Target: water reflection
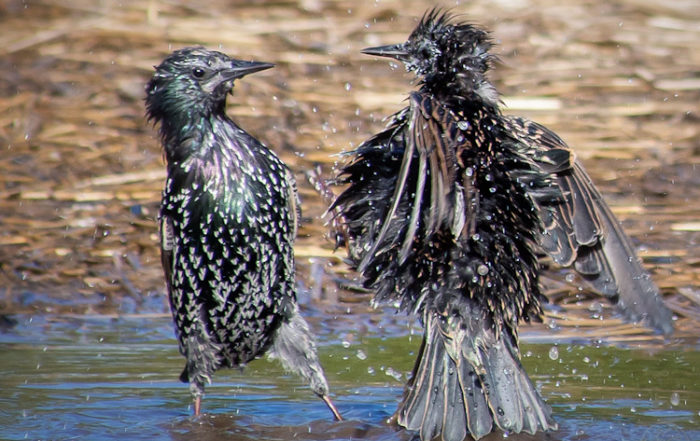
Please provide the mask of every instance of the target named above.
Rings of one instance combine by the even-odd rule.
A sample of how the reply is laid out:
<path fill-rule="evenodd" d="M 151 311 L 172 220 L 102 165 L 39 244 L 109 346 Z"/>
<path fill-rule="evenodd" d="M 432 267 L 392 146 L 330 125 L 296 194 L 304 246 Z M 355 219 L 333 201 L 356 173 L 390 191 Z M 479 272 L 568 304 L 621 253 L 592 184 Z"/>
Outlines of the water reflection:
<path fill-rule="evenodd" d="M 219 370 L 207 392 L 203 417 L 192 418 L 188 388 L 176 380 L 184 361 L 177 351 L 167 313 L 144 317 L 118 318 L 93 317 L 19 316 L 15 327 L 0 334 L 0 423 L 2 439 L 14 439 L 245 440 L 321 440 L 362 439 L 378 441 L 412 439 L 411 434 L 386 424 L 396 407 L 406 376 L 410 371 L 420 338 L 410 335 L 405 325 L 380 322 L 392 331 L 387 338 L 371 314 L 355 317 L 361 333 L 351 328 L 325 330 L 320 333 L 320 350 L 335 400 L 348 421 L 332 422 L 325 407 L 297 377 L 285 374 L 277 363 L 259 359 L 242 372 L 235 370 Z M 585 440 L 653 439 L 676 440 L 700 439 L 700 389 L 699 380 L 700 352 L 667 351 L 654 354 L 617 348 L 557 343 L 528 344 L 524 335 L 523 363 L 553 408 L 562 430 L 554 434 L 512 436 L 508 439 Z M 332 320 L 313 313 L 315 327 Z M 504 439 L 500 432 L 486 439 Z M 550 357 L 555 346 L 557 358 Z"/>

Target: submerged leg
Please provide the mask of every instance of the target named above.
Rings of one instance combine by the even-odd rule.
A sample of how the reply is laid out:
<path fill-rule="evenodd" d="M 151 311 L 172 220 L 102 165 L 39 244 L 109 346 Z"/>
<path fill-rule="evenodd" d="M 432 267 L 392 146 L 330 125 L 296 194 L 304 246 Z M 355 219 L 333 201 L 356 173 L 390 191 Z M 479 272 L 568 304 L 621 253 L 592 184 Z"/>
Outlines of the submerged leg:
<path fill-rule="evenodd" d="M 335 419 L 338 421 L 343 421 L 343 419 L 336 407 L 329 397 L 326 395 L 319 396 L 326 404 L 333 414 Z"/>
<path fill-rule="evenodd" d="M 194 414 L 195 416 L 199 416 L 201 413 L 201 395 L 197 395 L 194 399 Z"/>

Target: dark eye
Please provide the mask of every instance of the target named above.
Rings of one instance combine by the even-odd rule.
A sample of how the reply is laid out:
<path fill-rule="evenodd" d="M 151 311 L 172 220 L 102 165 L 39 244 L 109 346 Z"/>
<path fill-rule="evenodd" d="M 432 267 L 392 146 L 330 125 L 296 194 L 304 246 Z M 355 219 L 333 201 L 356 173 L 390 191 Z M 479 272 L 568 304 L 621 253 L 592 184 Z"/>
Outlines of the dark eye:
<path fill-rule="evenodd" d="M 203 78 L 205 74 L 205 70 L 201 68 L 197 67 L 194 67 L 192 71 L 192 75 L 196 78 Z"/>

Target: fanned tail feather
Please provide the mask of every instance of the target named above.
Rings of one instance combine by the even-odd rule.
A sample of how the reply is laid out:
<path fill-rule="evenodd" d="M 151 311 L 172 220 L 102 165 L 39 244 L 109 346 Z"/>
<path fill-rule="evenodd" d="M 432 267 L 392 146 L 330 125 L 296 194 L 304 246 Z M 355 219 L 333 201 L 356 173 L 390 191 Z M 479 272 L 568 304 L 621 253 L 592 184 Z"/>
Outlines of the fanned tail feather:
<path fill-rule="evenodd" d="M 484 437 L 495 428 L 510 432 L 533 434 L 538 431 L 554 430 L 558 427 L 551 415 L 551 410 L 540 396 L 521 365 L 515 348 L 507 334 L 496 338 L 490 329 L 483 330 L 478 338 L 462 338 L 459 333 L 448 335 L 441 329 L 440 320 L 435 314 L 427 318 L 426 331 L 414 370 L 396 414 L 399 423 L 409 429 L 419 431 L 422 440 L 430 440 L 439 435 L 445 441 L 463 441 L 469 432 L 476 440 Z"/>

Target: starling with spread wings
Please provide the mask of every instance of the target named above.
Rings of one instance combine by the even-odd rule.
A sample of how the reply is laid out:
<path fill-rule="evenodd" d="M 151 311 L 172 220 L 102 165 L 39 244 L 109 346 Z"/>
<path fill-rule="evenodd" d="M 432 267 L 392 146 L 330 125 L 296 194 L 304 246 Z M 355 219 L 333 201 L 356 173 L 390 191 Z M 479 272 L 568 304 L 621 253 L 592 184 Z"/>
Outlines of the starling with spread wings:
<path fill-rule="evenodd" d="M 339 174 L 339 182 L 347 185 L 330 209 L 343 224 L 350 258 L 366 286 L 375 291 L 375 302 L 398 302 L 405 311 L 418 314 L 424 327 L 424 336 L 415 366 L 395 416 L 398 424 L 419 432 L 422 440 L 460 441 L 469 435 L 478 440 L 496 428 L 514 433 L 554 430 L 557 426 L 548 407 L 521 365 L 518 347 L 518 323 L 541 318 L 544 299 L 538 285 L 538 252 L 544 251 L 561 265 L 570 266 L 590 282 L 594 289 L 613 300 L 629 320 L 642 322 L 663 333 L 672 332 L 671 317 L 649 275 L 643 269 L 628 238 L 570 148 L 557 135 L 537 123 L 501 114 L 499 95 L 486 76 L 493 59 L 488 33 L 472 25 L 458 22 L 449 14 L 435 9 L 426 14 L 405 43 L 365 49 L 365 53 L 400 60 L 421 79 L 419 89 L 409 94 L 407 107 L 393 116 L 386 128 L 359 146 Z"/>

